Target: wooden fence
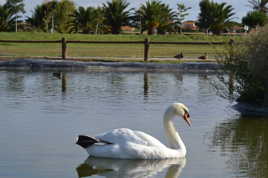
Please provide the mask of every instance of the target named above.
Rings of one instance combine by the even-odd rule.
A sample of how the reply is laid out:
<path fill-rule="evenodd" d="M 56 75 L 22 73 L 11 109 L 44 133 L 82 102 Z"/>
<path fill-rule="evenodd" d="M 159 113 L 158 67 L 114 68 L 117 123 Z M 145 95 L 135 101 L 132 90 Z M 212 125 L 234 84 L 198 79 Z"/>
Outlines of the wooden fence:
<path fill-rule="evenodd" d="M 227 43 L 228 42 L 157 42 L 151 41 L 147 38 L 146 38 L 142 41 L 89 41 L 71 40 L 67 40 L 64 38 L 63 38 L 60 40 L 34 40 L 0 40 L 0 43 L 61 43 L 61 55 L 62 59 L 67 59 L 67 47 L 69 43 L 83 44 L 139 44 L 144 45 L 144 61 L 148 61 L 150 45 L 156 44 L 167 45 L 216 45 L 233 44 L 233 40 L 231 40 Z"/>

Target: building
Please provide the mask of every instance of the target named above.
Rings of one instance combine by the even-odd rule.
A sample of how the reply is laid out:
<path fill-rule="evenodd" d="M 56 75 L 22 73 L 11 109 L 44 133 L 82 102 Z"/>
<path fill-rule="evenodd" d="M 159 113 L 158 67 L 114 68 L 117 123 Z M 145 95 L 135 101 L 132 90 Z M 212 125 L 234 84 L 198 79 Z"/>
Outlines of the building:
<path fill-rule="evenodd" d="M 190 20 L 188 21 L 184 21 L 182 24 L 182 30 L 187 31 L 195 31 L 199 30 L 198 26 L 196 25 L 196 21 L 192 21 Z"/>

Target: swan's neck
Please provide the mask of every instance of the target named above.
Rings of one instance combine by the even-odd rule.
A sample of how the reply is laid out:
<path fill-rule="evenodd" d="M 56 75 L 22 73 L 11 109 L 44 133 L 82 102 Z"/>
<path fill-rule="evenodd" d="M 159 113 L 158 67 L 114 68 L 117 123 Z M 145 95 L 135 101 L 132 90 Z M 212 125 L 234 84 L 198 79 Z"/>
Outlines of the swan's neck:
<path fill-rule="evenodd" d="M 174 117 L 174 115 L 169 112 L 166 112 L 164 116 L 164 125 L 165 133 L 169 143 L 170 148 L 182 151 L 184 155 L 185 153 L 186 155 L 186 149 L 185 145 L 182 140 L 173 123 L 172 120 Z"/>

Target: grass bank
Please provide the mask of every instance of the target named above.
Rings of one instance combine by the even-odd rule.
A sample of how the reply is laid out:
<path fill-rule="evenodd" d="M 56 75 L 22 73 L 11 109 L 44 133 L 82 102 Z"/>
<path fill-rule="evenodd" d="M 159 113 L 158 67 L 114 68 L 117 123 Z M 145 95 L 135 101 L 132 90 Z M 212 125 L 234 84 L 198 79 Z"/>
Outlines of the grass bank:
<path fill-rule="evenodd" d="M 58 40 L 63 37 L 69 40 L 81 40 L 104 41 L 143 41 L 147 36 L 151 41 L 168 42 L 193 42 L 197 41 L 215 42 L 227 41 L 232 37 L 224 36 L 191 35 L 157 35 L 149 36 L 143 35 L 99 35 L 77 34 L 65 34 L 55 33 L 51 34 L 47 33 L 33 32 L 5 33 L 3 31 L 0 35 L 0 39 L 5 40 Z M 124 58 L 139 59 L 143 59 L 143 45 L 139 44 L 68 44 L 68 56 L 73 58 L 92 59 L 104 58 L 108 60 L 111 58 L 126 59 Z M 198 57 L 207 53 L 209 58 L 215 58 L 216 54 L 223 51 L 225 48 L 221 45 L 151 45 L 150 48 L 149 55 L 153 60 L 160 59 L 172 59 L 177 53 L 183 52 L 185 59 L 194 60 L 198 58 Z M 61 44 L 35 44 L 25 43 L 21 44 L 17 43 L 0 43 L 0 56 L 11 57 L 59 57 L 61 53 Z M 235 40 L 240 38 L 235 36 Z"/>

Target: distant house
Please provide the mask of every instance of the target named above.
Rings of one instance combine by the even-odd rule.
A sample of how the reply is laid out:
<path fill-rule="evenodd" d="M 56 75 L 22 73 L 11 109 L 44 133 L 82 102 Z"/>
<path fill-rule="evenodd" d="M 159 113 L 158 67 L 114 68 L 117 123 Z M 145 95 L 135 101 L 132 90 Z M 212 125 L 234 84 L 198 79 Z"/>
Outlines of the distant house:
<path fill-rule="evenodd" d="M 136 29 L 134 27 L 128 26 L 122 26 L 121 29 L 123 32 L 131 33 L 135 31 Z"/>
<path fill-rule="evenodd" d="M 245 31 L 244 26 L 240 25 L 234 25 L 229 28 L 229 33 L 240 33 Z"/>
<path fill-rule="evenodd" d="M 196 21 L 192 21 L 190 20 L 188 21 L 184 21 L 182 24 L 182 29 L 186 31 L 195 31 L 199 30 L 198 26 L 196 25 Z"/>

